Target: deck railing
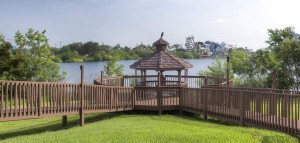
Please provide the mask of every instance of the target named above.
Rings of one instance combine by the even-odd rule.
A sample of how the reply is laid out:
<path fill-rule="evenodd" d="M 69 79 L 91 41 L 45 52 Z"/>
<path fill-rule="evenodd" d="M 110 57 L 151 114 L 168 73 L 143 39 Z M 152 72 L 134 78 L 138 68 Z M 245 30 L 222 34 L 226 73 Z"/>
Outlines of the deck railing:
<path fill-rule="evenodd" d="M 163 85 L 170 86 L 174 86 L 183 85 L 186 87 L 195 88 L 199 88 L 205 86 L 227 86 L 227 79 L 223 78 L 218 78 L 206 76 L 181 76 L 181 80 L 179 84 L 178 76 L 176 75 L 163 75 L 165 76 L 161 76 L 161 84 Z M 132 76 L 112 77 L 107 77 L 100 79 L 95 80 L 94 82 L 95 84 L 113 86 L 119 86 L 130 87 L 141 86 L 154 87 L 158 86 L 158 75 L 148 75 L 146 76 Z M 230 80 L 230 84 L 232 87 L 232 80 Z"/>
<path fill-rule="evenodd" d="M 133 107 L 132 101 L 133 99 L 133 88 L 126 87 L 87 85 L 83 85 L 83 88 L 81 88 L 80 84 L 36 82 L 5 81 L 0 81 L 0 121 L 9 120 L 13 120 L 29 118 L 35 118 L 59 115 L 78 114 L 80 107 L 81 107 L 88 112 L 99 111 L 103 112 L 108 111 L 131 110 Z M 83 94 L 81 94 L 81 90 L 83 90 Z M 83 103 L 81 106 L 81 99 Z"/>
<path fill-rule="evenodd" d="M 251 90 L 242 90 L 238 88 L 217 88 L 219 89 L 211 88 L 182 88 L 181 100 L 180 109 L 186 111 L 203 114 L 204 116 L 208 116 L 207 115 L 236 122 L 242 125 L 248 125 L 268 128 L 278 130 L 295 134 L 299 131 L 300 109 L 300 94 L 287 94 L 272 92 L 267 92 Z"/>
<path fill-rule="evenodd" d="M 202 86 L 200 89 L 195 83 L 208 82 L 207 76 L 204 81 L 190 80 L 191 85 L 185 86 L 173 86 L 161 84 L 158 86 L 145 86 L 127 87 L 119 86 L 97 85 L 76 84 L 41 82 L 0 81 L 0 121 L 17 120 L 22 119 L 48 117 L 60 115 L 63 116 L 81 113 L 81 108 L 84 113 L 95 112 L 111 112 L 131 110 L 135 109 L 150 110 L 155 110 L 161 112 L 164 110 L 179 110 L 202 114 L 205 116 L 212 116 L 220 119 L 224 119 L 238 123 L 242 125 L 248 125 L 273 129 L 295 134 L 300 130 L 300 95 L 298 91 L 294 91 L 273 89 L 241 88 L 227 87 L 227 81 L 220 80 L 220 86 Z M 148 78 L 149 83 L 156 82 L 155 76 Z M 198 88 L 190 88 L 187 86 L 194 86 Z M 131 83 L 122 82 L 128 85 Z M 188 78 L 198 78 L 194 77 L 185 77 Z M 132 80 L 132 77 L 126 78 Z M 165 77 L 169 79 L 174 77 Z"/>
<path fill-rule="evenodd" d="M 144 87 L 140 86 L 142 87 L 135 87 L 135 104 L 134 102 L 135 108 L 142 109 L 149 108 L 147 109 L 164 110 L 175 109 L 179 109 L 179 103 L 180 87 L 173 87 L 167 86 L 163 87 Z"/>

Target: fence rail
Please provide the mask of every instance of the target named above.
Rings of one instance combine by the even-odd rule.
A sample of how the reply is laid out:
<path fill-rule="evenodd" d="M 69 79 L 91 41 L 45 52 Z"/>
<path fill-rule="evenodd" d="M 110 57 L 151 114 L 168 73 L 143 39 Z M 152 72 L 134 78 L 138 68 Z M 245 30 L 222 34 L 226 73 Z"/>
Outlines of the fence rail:
<path fill-rule="evenodd" d="M 177 86 L 179 85 L 192 88 L 199 88 L 205 86 L 221 86 L 223 87 L 227 85 L 227 79 L 223 78 L 218 78 L 206 76 L 181 76 L 181 79 L 179 83 L 179 77 L 176 75 L 165 75 L 160 77 L 161 83 L 161 85 L 172 86 Z M 134 86 L 136 86 L 157 87 L 158 85 L 159 76 L 157 75 L 148 75 L 144 76 L 133 76 L 113 77 L 108 77 L 100 79 L 96 79 L 94 82 L 95 84 L 113 86 L 136 87 Z M 232 86 L 232 80 L 230 80 L 230 86 Z"/>

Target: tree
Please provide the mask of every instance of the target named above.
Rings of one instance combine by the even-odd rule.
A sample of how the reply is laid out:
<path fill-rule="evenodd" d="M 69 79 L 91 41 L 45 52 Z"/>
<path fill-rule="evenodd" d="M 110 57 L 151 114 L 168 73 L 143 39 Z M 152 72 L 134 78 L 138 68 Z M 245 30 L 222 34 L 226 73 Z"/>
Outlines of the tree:
<path fill-rule="evenodd" d="M 300 86 L 300 57 L 299 59 L 300 51 L 300 38 L 298 33 L 295 33 L 294 29 L 291 27 L 287 27 L 283 29 L 268 30 L 269 36 L 269 37 L 268 41 L 266 41 L 269 45 L 268 49 L 270 49 L 274 54 L 276 58 L 279 62 L 280 63 L 279 67 L 280 67 L 278 72 L 276 75 L 277 82 L 278 84 L 278 88 L 290 89 L 294 89 L 299 90 Z"/>
<path fill-rule="evenodd" d="M 59 71 L 59 65 L 54 62 L 53 63 L 54 56 L 52 52 L 50 50 L 50 46 L 49 46 L 47 37 L 45 35 L 46 31 L 38 32 L 40 31 L 34 31 L 33 29 L 29 29 L 28 32 L 23 35 L 22 33 L 18 31 L 15 36 L 15 42 L 17 45 L 16 55 L 19 56 L 21 55 L 25 57 L 27 61 L 26 65 L 22 71 L 24 74 L 16 80 L 42 81 L 50 81 L 48 82 L 56 81 L 60 81 L 64 79 L 65 75 L 65 73 L 60 74 Z"/>
<path fill-rule="evenodd" d="M 299 90 L 300 86 L 300 57 L 299 59 L 300 51 L 299 34 L 295 33 L 291 27 L 288 27 L 283 29 L 268 30 L 269 38 L 266 42 L 269 44 L 269 48 L 257 50 L 255 53 L 250 53 L 246 51 L 238 50 L 234 50 L 230 55 L 230 62 L 232 66 L 233 71 L 237 76 L 241 82 L 240 86 L 254 87 L 268 87 L 284 89 L 294 89 Z"/>
<path fill-rule="evenodd" d="M 2 35 L 0 35 L 0 79 L 8 79 L 9 77 L 10 63 L 12 59 L 13 58 L 11 54 L 12 46 L 9 42 L 5 41 L 5 37 Z"/>
<path fill-rule="evenodd" d="M 198 72 L 200 76 L 204 76 L 219 77 L 226 78 L 227 74 L 226 72 L 227 70 L 227 63 L 226 61 L 222 61 L 220 58 L 216 57 L 216 60 L 213 62 L 211 66 L 208 66 L 208 70 Z M 233 79 L 234 77 L 233 73 L 231 69 L 231 65 L 229 65 L 229 71 L 230 79 Z"/>
<path fill-rule="evenodd" d="M 112 54 L 113 55 L 107 55 L 107 57 L 105 57 L 109 60 L 107 62 L 106 60 L 106 65 L 104 65 L 104 70 L 107 74 L 109 77 L 114 76 L 121 76 L 123 75 L 123 71 L 124 67 L 125 66 L 117 64 L 118 58 L 118 57 Z"/>
<path fill-rule="evenodd" d="M 280 70 L 280 62 L 276 57 L 273 52 L 268 49 L 259 49 L 261 50 L 257 50 L 255 54 L 253 56 L 254 61 L 252 61 L 254 66 L 253 69 L 255 69 L 256 73 L 260 75 L 264 75 L 267 79 L 268 81 L 265 82 L 267 87 L 277 88 L 277 80 L 278 74 Z"/>
<path fill-rule="evenodd" d="M 83 44 L 81 48 L 81 52 L 78 52 L 82 55 L 87 56 L 94 56 L 94 53 L 101 50 L 100 49 L 100 48 L 98 43 L 96 42 L 90 41 L 88 42 Z"/>

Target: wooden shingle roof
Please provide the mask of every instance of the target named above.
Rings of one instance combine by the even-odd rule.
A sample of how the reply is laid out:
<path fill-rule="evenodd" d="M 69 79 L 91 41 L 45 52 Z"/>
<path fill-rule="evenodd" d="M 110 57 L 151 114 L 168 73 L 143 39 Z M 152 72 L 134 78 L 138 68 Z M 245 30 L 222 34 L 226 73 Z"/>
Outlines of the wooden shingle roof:
<path fill-rule="evenodd" d="M 140 60 L 131 65 L 130 68 L 134 69 L 143 70 L 179 70 L 188 69 L 193 67 L 193 65 L 192 65 L 186 61 L 180 58 L 175 56 L 168 52 L 163 50 L 159 51 L 156 51 L 155 53 Z"/>

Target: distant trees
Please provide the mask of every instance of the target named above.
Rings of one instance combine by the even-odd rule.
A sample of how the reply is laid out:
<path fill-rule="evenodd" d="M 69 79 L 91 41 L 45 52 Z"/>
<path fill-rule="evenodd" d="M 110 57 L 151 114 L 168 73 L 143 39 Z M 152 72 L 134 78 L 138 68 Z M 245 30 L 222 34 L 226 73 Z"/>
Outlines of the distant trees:
<path fill-rule="evenodd" d="M 123 47 L 119 44 L 112 46 L 107 45 L 99 44 L 96 42 L 91 41 L 84 43 L 78 42 L 66 45 L 59 49 L 60 48 L 51 48 L 52 53 L 57 57 L 59 58 L 54 61 L 60 62 L 58 61 L 67 62 L 72 62 L 95 61 L 106 61 L 108 60 L 107 55 L 109 55 L 113 56 L 117 55 L 119 60 L 137 60 L 145 57 L 151 54 L 156 51 L 155 47 L 149 45 L 139 44 L 132 48 L 128 47 L 127 46 Z M 201 58 L 201 54 L 192 51 L 188 51 L 184 49 L 175 49 L 170 52 L 174 53 L 177 56 L 181 58 L 188 59 L 196 59 Z"/>
<path fill-rule="evenodd" d="M 90 42 L 82 43 L 79 42 L 66 45 L 59 49 L 55 48 L 51 48 L 53 54 L 60 58 L 62 62 L 72 62 L 93 61 L 105 61 L 110 60 L 106 57 L 110 57 L 108 55 L 114 56 L 116 55 L 118 56 L 120 60 L 134 60 L 142 58 L 150 54 L 154 51 L 152 46 L 146 45 L 138 45 L 132 49 L 126 46 L 122 48 L 120 44 L 115 45 L 114 47 L 107 45 L 99 45 L 97 42 L 89 41 Z"/>
<path fill-rule="evenodd" d="M 0 35 L 0 59 L 1 57 L 0 66 L 0 78 L 3 79 L 10 80 L 33 81 L 60 81 L 64 79 L 66 73 L 60 74 L 59 71 L 59 65 L 54 62 L 55 57 L 50 50 L 50 47 L 48 43 L 48 40 L 45 35 L 45 31 L 40 32 L 29 29 L 27 33 L 23 34 L 18 31 L 15 35 L 15 43 L 17 44 L 17 48 L 14 50 L 9 42 L 5 41 L 4 36 Z"/>

